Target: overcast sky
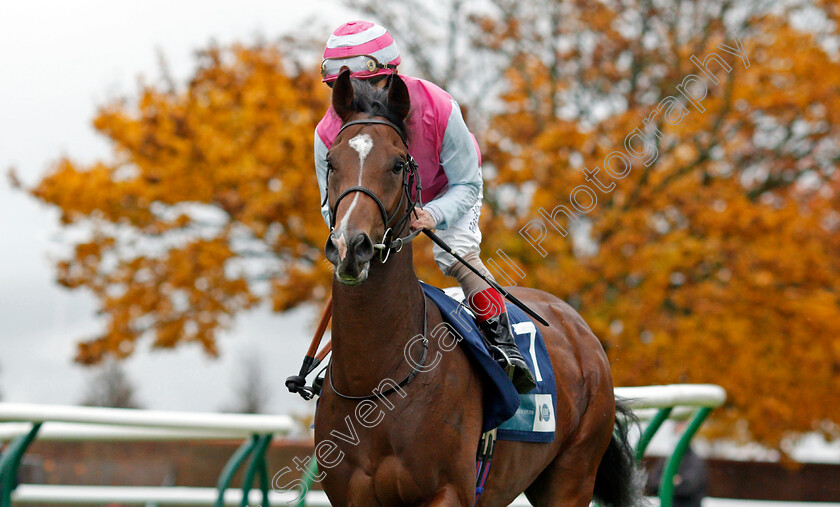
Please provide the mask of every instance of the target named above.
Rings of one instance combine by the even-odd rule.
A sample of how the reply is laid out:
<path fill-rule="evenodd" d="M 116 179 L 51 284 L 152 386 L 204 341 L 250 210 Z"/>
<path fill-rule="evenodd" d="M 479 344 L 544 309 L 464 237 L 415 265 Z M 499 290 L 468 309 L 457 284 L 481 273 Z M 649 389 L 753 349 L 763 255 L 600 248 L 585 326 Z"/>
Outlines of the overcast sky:
<path fill-rule="evenodd" d="M 161 1 L 65 0 L 4 1 L 0 1 L 0 171 L 0 320 L 0 391 L 3 401 L 71 404 L 79 401 L 89 372 L 71 363 L 77 339 L 95 334 L 100 327 L 95 318 L 93 299 L 83 291 L 66 291 L 55 285 L 52 259 L 62 246 L 56 241 L 57 213 L 10 187 L 4 173 L 14 166 L 24 182 L 31 186 L 49 167 L 50 162 L 65 154 L 82 163 L 109 157 L 109 146 L 90 126 L 96 107 L 113 98 L 135 94 L 138 76 L 158 76 L 157 50 L 164 52 L 173 75 L 182 83 L 194 68 L 193 52 L 213 40 L 223 43 L 252 40 L 258 35 L 271 40 L 319 15 L 316 22 L 335 27 L 353 15 L 334 1 L 243 0 Z M 271 412 L 307 411 L 312 408 L 284 390 L 283 379 L 296 372 L 308 341 L 313 316 L 306 311 L 280 317 L 262 309 L 240 317 L 234 329 L 221 340 L 222 359 L 208 360 L 197 348 L 181 348 L 174 352 L 140 352 L 126 362 L 128 374 L 139 388 L 139 399 L 147 408 L 212 411 L 230 403 L 239 358 L 258 349 L 273 389 Z"/>

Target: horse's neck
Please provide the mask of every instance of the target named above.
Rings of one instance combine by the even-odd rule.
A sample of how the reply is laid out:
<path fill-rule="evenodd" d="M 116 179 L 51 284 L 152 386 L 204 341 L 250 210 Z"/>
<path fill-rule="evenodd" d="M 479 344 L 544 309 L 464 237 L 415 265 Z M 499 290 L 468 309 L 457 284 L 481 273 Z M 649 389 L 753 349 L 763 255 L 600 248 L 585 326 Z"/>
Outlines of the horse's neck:
<path fill-rule="evenodd" d="M 333 319 L 332 332 L 333 376 L 338 389 L 351 395 L 364 395 L 377 386 L 382 378 L 391 378 L 399 382 L 394 376 L 405 376 L 412 370 L 404 358 L 403 350 L 409 339 L 423 331 L 423 319 L 424 297 L 414 270 L 411 245 L 407 245 L 401 252 L 393 254 L 384 265 L 372 260 L 368 279 L 359 286 L 348 286 L 333 280 Z"/>

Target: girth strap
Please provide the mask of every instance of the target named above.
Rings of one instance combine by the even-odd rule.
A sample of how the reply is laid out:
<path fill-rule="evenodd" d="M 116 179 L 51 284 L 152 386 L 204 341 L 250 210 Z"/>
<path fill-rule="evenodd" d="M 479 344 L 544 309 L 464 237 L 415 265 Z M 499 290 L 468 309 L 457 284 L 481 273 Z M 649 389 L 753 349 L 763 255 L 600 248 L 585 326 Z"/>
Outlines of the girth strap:
<path fill-rule="evenodd" d="M 495 428 L 482 434 L 479 443 L 477 455 L 476 472 L 476 489 L 475 502 L 477 503 L 484 489 L 490 470 L 495 450 L 495 446 L 497 438 L 497 429 Z"/>

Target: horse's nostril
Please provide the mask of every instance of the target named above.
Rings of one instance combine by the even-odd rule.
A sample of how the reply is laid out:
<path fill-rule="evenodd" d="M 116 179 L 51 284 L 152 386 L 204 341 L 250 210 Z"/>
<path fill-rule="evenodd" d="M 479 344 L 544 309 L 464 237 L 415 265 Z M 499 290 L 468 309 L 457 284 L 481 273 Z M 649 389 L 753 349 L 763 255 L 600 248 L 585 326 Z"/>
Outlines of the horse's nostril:
<path fill-rule="evenodd" d="M 340 261 L 338 247 L 336 243 L 335 239 L 331 233 L 326 242 L 325 247 L 325 254 L 327 258 L 333 265 L 337 265 Z"/>
<path fill-rule="evenodd" d="M 355 237 L 352 243 L 353 251 L 356 261 L 362 263 L 370 261 L 372 259 L 374 252 L 373 243 L 368 234 L 366 233 L 361 233 Z"/>

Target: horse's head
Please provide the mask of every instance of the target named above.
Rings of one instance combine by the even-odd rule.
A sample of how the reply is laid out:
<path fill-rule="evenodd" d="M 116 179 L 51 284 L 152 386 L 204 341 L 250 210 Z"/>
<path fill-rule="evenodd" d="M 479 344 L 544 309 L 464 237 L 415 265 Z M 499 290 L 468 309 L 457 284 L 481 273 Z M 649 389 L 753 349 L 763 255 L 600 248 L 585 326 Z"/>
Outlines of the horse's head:
<path fill-rule="evenodd" d="M 327 155 L 328 176 L 327 191 L 330 210 L 331 232 L 325 247 L 326 256 L 334 266 L 337 279 L 344 284 L 357 285 L 366 280 L 370 264 L 377 249 L 384 250 L 386 259 L 390 239 L 399 236 L 408 225 L 408 215 L 413 206 L 414 185 L 416 178 L 416 166 L 409 155 L 405 139 L 405 123 L 410 107 L 409 92 L 399 75 L 392 75 L 382 90 L 364 81 L 351 79 L 349 71 L 343 71 L 335 82 L 332 94 L 332 106 L 344 124 Z"/>

